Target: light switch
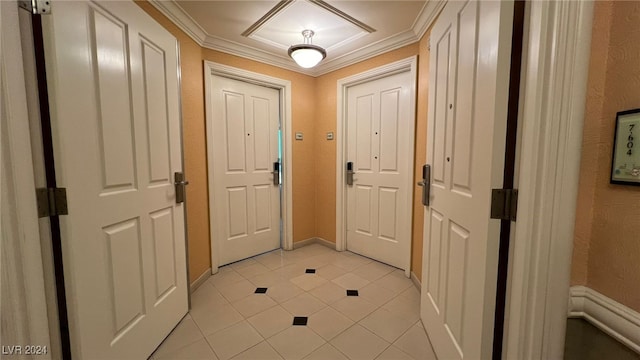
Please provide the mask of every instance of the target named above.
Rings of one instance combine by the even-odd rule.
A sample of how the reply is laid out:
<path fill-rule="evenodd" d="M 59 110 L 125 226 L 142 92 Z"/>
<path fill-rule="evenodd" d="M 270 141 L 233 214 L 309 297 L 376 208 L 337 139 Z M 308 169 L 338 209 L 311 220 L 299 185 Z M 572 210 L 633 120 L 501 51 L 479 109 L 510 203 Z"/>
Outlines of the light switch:
<path fill-rule="evenodd" d="M 334 138 L 334 133 L 332 132 L 327 132 L 326 137 L 327 140 L 333 140 Z"/>
<path fill-rule="evenodd" d="M 301 132 L 296 132 L 295 135 L 295 140 L 303 140 L 303 133 Z"/>

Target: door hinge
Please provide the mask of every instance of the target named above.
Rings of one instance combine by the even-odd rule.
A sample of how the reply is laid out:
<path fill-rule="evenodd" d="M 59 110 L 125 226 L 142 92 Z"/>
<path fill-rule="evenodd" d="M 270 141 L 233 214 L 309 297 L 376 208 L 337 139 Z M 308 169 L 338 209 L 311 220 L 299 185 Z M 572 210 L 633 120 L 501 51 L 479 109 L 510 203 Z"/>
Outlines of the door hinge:
<path fill-rule="evenodd" d="M 515 221 L 517 216 L 518 193 L 518 189 L 492 189 L 491 214 L 491 219 L 497 219 Z"/>
<path fill-rule="evenodd" d="M 38 218 L 62 215 L 68 215 L 66 188 L 37 188 L 36 193 L 38 214 Z"/>
<path fill-rule="evenodd" d="M 51 0 L 18 0 L 18 4 L 19 8 L 25 9 L 35 15 L 42 14 L 51 14 Z"/>

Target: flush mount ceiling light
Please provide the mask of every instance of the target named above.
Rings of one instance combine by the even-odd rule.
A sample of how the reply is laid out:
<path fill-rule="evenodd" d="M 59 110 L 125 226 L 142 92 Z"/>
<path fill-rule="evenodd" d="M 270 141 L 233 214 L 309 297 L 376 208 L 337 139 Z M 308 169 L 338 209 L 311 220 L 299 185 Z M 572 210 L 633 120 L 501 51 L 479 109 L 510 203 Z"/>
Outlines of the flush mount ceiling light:
<path fill-rule="evenodd" d="M 304 43 L 291 46 L 288 50 L 288 55 L 300 66 L 304 68 L 311 68 L 315 66 L 326 57 L 326 51 L 322 47 L 312 44 L 313 31 L 308 29 L 301 32 L 304 38 Z"/>

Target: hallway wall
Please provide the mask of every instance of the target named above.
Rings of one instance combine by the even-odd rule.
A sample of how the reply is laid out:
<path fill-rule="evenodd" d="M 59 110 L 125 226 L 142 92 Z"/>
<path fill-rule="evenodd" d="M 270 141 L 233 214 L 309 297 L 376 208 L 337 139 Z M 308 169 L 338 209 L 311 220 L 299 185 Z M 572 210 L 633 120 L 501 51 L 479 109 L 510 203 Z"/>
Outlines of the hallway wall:
<path fill-rule="evenodd" d="M 640 26 L 640 2 L 626 1 L 597 1 L 595 5 L 585 120 L 583 135 L 582 154 L 575 229 L 572 269 L 572 285 L 585 285 L 635 310 L 640 312 L 640 228 L 640 187 L 609 184 L 616 112 L 640 107 Z"/>

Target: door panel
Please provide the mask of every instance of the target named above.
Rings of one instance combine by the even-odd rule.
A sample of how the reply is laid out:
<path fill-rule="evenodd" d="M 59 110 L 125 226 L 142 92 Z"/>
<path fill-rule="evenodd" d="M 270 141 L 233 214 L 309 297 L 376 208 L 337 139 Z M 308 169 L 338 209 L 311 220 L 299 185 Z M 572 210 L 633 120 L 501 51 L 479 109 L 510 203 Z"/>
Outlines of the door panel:
<path fill-rule="evenodd" d="M 441 292 L 440 281 L 440 269 L 442 256 L 441 247 L 441 243 L 443 228 L 443 224 L 444 220 L 443 215 L 432 209 L 429 230 L 430 228 L 430 241 L 426 243 L 429 247 L 427 267 L 428 265 L 428 277 L 424 278 L 426 280 L 426 289 L 428 290 L 426 293 L 430 300 L 432 305 L 439 314 L 442 302 L 440 296 Z"/>
<path fill-rule="evenodd" d="M 253 160 L 252 169 L 254 171 L 271 171 L 274 160 L 272 159 L 270 151 L 265 151 L 265 149 L 270 149 L 270 142 L 273 136 L 273 131 L 278 129 L 271 128 L 271 123 L 269 118 L 271 114 L 269 111 L 270 104 L 268 99 L 258 98 L 252 98 L 252 126 L 254 130 L 253 141 L 250 141 L 248 145 L 252 149 L 253 157 L 248 160 Z"/>
<path fill-rule="evenodd" d="M 224 92 L 223 117 L 224 115 L 224 128 L 227 134 L 225 143 L 228 149 L 225 153 L 227 160 L 227 172 L 244 172 L 246 168 L 245 140 L 244 105 L 245 100 L 243 94 L 236 94 L 229 92 Z"/>
<path fill-rule="evenodd" d="M 229 219 L 228 226 L 229 224 L 229 235 L 228 239 L 239 237 L 243 237 L 248 235 L 248 224 L 247 201 L 246 187 L 239 187 L 227 189 L 229 207 L 228 209 Z"/>
<path fill-rule="evenodd" d="M 371 225 L 372 203 L 372 186 L 367 186 L 357 185 L 356 194 L 356 204 L 355 208 L 356 220 L 356 231 L 361 234 L 366 235 L 372 235 Z"/>
<path fill-rule="evenodd" d="M 396 225 L 398 221 L 396 215 L 398 211 L 397 204 L 399 191 L 395 188 L 390 188 L 380 187 L 378 197 L 379 201 L 378 212 L 379 212 L 378 216 L 379 222 L 378 233 L 381 239 L 396 242 Z"/>
<path fill-rule="evenodd" d="M 155 298 L 156 304 L 162 297 L 176 286 L 175 272 L 175 264 L 172 260 L 175 256 L 175 242 L 173 224 L 173 208 L 169 208 L 160 210 L 150 214 L 154 243 L 153 242 L 155 257 Z"/>
<path fill-rule="evenodd" d="M 183 204 L 176 204 L 172 172 L 182 172 L 180 128 L 177 40 L 132 2 L 105 2 L 75 1 L 56 3 L 56 11 L 43 19 L 55 159 L 58 185 L 67 189 L 69 215 L 60 217 L 65 276 L 73 357 L 80 359 L 147 358 L 187 312 L 187 286 Z"/>
<path fill-rule="evenodd" d="M 108 226 L 104 230 L 108 247 L 108 254 L 110 267 L 109 298 L 113 300 L 114 330 L 115 335 L 123 333 L 144 313 L 144 300 L 142 292 L 143 278 L 141 272 L 142 264 L 140 230 L 138 219 L 131 219 L 120 223 Z"/>
<path fill-rule="evenodd" d="M 398 140 L 398 124 L 401 123 L 399 107 L 400 107 L 400 89 L 394 89 L 380 93 L 380 131 L 379 135 L 380 141 L 380 149 L 379 153 L 380 161 L 380 173 L 387 172 L 398 173 L 398 159 L 399 155 Z"/>
<path fill-rule="evenodd" d="M 372 169 L 373 156 L 372 151 L 373 143 L 372 134 L 371 134 L 373 125 L 372 122 L 374 118 L 373 113 L 373 95 L 368 94 L 357 98 L 357 108 L 355 113 L 356 121 L 355 120 L 356 126 L 355 132 L 356 136 L 356 171 L 371 171 Z"/>
<path fill-rule="evenodd" d="M 278 138 L 280 116 L 279 92 L 276 90 L 214 75 L 211 79 L 212 113 L 212 123 L 207 126 L 214 143 L 210 145 L 210 153 L 213 163 L 213 175 L 210 190 L 213 197 L 212 208 L 212 219 L 213 241 L 217 242 L 220 266 L 280 247 L 280 187 L 273 183 L 273 163 L 279 161 Z"/>
<path fill-rule="evenodd" d="M 92 51 L 95 57 L 97 72 L 97 109 L 99 109 L 99 126 L 103 177 L 104 188 L 107 192 L 135 187 L 135 178 L 133 140 L 134 135 L 131 96 L 132 91 L 127 64 L 126 39 L 125 24 L 109 15 L 98 8 L 90 8 L 89 17 L 94 21 L 88 26 L 93 26 L 94 30 Z"/>
<path fill-rule="evenodd" d="M 409 72 L 404 72 L 350 87 L 347 92 L 347 161 L 353 161 L 355 174 L 353 186 L 347 186 L 347 249 L 403 269 L 408 266 L 406 259 L 406 245 L 410 244 L 410 232 L 411 222 L 409 181 L 412 175 L 411 125 L 414 120 L 409 110 L 411 102 L 410 96 L 413 81 Z"/>
<path fill-rule="evenodd" d="M 466 297 L 464 293 L 466 280 L 466 262 L 461 265 L 458 262 L 462 259 L 466 259 L 470 232 L 451 221 L 448 236 L 449 241 L 448 250 L 446 256 L 447 260 L 446 275 L 446 301 L 445 320 L 458 347 L 462 348 L 462 334 L 464 307 L 463 299 Z"/>
<path fill-rule="evenodd" d="M 164 51 L 143 38 L 141 39 L 143 62 L 143 68 L 146 117 L 146 123 L 148 130 L 148 137 L 149 141 L 148 146 L 150 172 L 149 174 L 150 184 L 156 185 L 161 183 L 167 185 L 172 177 L 170 171 L 171 165 L 169 139 L 169 120 L 166 113 L 167 103 L 166 97 L 167 89 L 165 78 L 153 75 L 162 74 L 166 66 L 164 59 Z"/>
<path fill-rule="evenodd" d="M 477 23 L 477 7 L 467 5 L 460 11 L 459 35 L 457 41 L 458 45 L 455 50 L 458 55 L 458 61 L 456 61 L 457 78 L 455 100 L 457 105 L 456 116 L 452 119 L 454 132 L 453 137 L 452 165 L 453 169 L 452 176 L 452 188 L 459 192 L 472 196 L 471 185 L 471 167 L 473 159 L 474 123 L 475 118 L 473 114 L 473 93 L 475 86 L 464 86 L 471 79 L 475 79 L 475 64 L 464 59 L 474 58 L 477 44 L 476 43 L 475 34 Z"/>
<path fill-rule="evenodd" d="M 270 185 L 258 185 L 254 187 L 254 198 L 256 199 L 255 214 L 256 224 L 255 229 L 256 233 L 271 230 L 272 219 L 271 218 L 271 187 Z"/>
<path fill-rule="evenodd" d="M 433 135 L 431 144 L 432 163 L 433 185 L 443 187 L 445 179 L 445 152 L 446 126 L 448 113 L 446 109 L 448 92 L 450 64 L 449 63 L 452 37 L 450 29 L 446 29 L 443 34 L 432 34 L 431 38 L 435 44 L 435 49 L 430 53 L 435 55 L 437 65 L 432 67 L 433 71 L 429 70 L 431 78 L 435 78 L 434 82 L 436 86 L 433 96 L 435 105 L 431 108 L 435 119 L 433 125 Z"/>
<path fill-rule="evenodd" d="M 427 162 L 432 165 L 431 200 L 424 217 L 423 277 L 421 317 L 438 358 L 454 359 L 471 358 L 491 358 L 499 234 L 499 221 L 490 219 L 491 188 L 501 187 L 504 157 L 513 2 L 496 2 L 467 1 L 448 3 L 433 28 L 431 34 L 430 84 L 429 105 Z"/>

